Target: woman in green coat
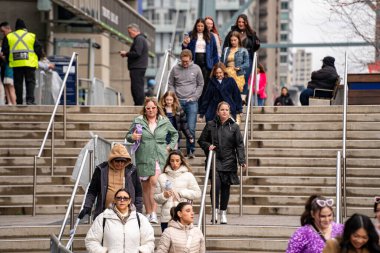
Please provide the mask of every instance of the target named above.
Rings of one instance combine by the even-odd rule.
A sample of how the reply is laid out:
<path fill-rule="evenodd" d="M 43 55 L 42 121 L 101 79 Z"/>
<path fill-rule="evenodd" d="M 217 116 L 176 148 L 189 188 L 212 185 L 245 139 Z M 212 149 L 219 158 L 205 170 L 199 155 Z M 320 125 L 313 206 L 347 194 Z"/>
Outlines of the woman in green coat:
<path fill-rule="evenodd" d="M 135 118 L 129 131 L 126 137 L 129 142 L 135 143 L 135 149 L 138 144 L 137 150 L 135 152 L 135 160 L 139 175 L 141 179 L 143 190 L 143 200 L 147 216 L 151 223 L 158 223 L 157 215 L 156 213 L 157 205 L 153 198 L 158 177 L 165 164 L 169 152 L 174 149 L 178 140 L 178 133 L 164 113 L 162 109 L 155 98 L 148 98 L 145 99 L 144 106 L 139 116 Z M 168 146 L 166 143 L 166 137 L 169 133 L 171 138 Z"/>

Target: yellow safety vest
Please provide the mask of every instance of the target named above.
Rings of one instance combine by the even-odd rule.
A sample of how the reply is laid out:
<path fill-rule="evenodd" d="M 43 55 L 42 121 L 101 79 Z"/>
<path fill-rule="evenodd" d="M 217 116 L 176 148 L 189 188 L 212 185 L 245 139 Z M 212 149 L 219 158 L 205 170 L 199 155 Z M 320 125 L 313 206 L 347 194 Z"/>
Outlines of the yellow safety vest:
<path fill-rule="evenodd" d="M 9 59 L 9 67 L 33 67 L 38 68 L 38 58 L 34 50 L 34 45 L 36 37 L 35 34 L 28 32 L 24 30 L 20 29 L 7 35 L 8 42 L 10 50 Z"/>

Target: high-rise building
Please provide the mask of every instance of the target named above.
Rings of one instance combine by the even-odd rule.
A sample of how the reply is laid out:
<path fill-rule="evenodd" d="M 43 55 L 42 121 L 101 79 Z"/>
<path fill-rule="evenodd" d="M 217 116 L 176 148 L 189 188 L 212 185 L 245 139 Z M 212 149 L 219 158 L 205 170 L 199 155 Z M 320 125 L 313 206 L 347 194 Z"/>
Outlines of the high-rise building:
<path fill-rule="evenodd" d="M 278 1 L 262 0 L 257 0 L 254 7 L 257 19 L 256 20 L 254 26 L 262 43 L 275 44 L 286 44 L 292 42 L 292 30 L 293 0 L 282 0 Z M 292 53 L 289 48 L 283 47 L 285 48 L 261 48 L 259 51 L 259 63 L 263 64 L 266 69 L 267 75 L 267 84 L 268 104 L 272 104 L 272 100 L 279 94 L 280 87 L 285 86 L 291 83 L 291 74 L 293 61 L 292 57 Z"/>
<path fill-rule="evenodd" d="M 306 51 L 302 49 L 298 49 L 294 55 L 293 72 L 293 76 L 292 85 L 302 87 L 302 86 L 306 87 L 307 86 L 307 82 L 310 80 L 310 76 L 312 71 L 312 53 Z"/>

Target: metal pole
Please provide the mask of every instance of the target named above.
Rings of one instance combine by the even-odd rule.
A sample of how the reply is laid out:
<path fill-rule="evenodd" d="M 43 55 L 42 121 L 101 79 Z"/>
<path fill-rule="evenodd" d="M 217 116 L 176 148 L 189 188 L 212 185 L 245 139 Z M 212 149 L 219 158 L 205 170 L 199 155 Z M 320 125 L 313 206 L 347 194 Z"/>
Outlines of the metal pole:
<path fill-rule="evenodd" d="M 346 149 L 347 129 L 347 114 L 348 94 L 348 85 L 347 81 L 348 73 L 348 54 L 349 53 L 345 52 L 345 71 L 344 76 L 345 74 L 344 83 L 344 95 L 343 116 L 343 143 L 342 152 L 343 170 L 342 174 L 343 180 L 343 200 L 344 208 L 343 213 L 345 219 L 347 216 L 347 205 L 346 200 L 347 202 L 346 189 Z"/>
<path fill-rule="evenodd" d="M 342 180 L 341 173 L 341 152 L 339 151 L 337 151 L 336 164 L 336 221 L 337 223 L 341 223 L 343 219 L 342 220 L 341 203 L 341 193 L 342 185 L 341 178 Z"/>
<path fill-rule="evenodd" d="M 55 138 L 55 120 L 53 119 L 51 131 L 51 176 L 54 176 L 54 154 Z"/>
<path fill-rule="evenodd" d="M 215 225 L 216 223 L 216 155 L 215 152 L 212 158 L 213 160 L 212 177 L 212 224 Z"/>
<path fill-rule="evenodd" d="M 202 215 L 203 214 L 202 222 L 203 220 L 202 224 L 202 228 L 203 236 L 206 237 L 206 210 L 204 207 L 203 211 Z"/>
<path fill-rule="evenodd" d="M 71 196 L 69 203 L 64 219 L 58 236 L 58 240 L 61 241 L 61 240 L 68 217 L 71 211 L 71 207 L 74 203 L 75 194 L 79 185 L 79 183 L 83 170 L 85 163 L 86 162 L 82 162 L 78 175 L 77 179 L 74 186 L 72 195 Z M 86 161 L 88 154 L 89 150 L 88 152 L 87 148 L 83 157 L 83 161 Z"/>
<path fill-rule="evenodd" d="M 240 166 L 240 190 L 239 205 L 240 203 L 239 210 L 239 215 L 242 216 L 243 214 L 243 196 L 242 198 L 243 192 L 243 168 L 244 167 Z"/>
<path fill-rule="evenodd" d="M 205 214 L 205 200 L 207 192 L 207 184 L 210 173 L 212 159 L 213 153 L 215 151 L 210 150 L 207 160 L 206 173 L 203 187 L 202 198 L 200 203 L 201 205 L 199 214 L 198 227 L 200 230 L 201 228 L 201 227 L 203 219 L 202 219 Z"/>
<path fill-rule="evenodd" d="M 33 210 L 32 215 L 35 216 L 36 214 L 36 196 L 37 180 L 37 156 L 34 156 L 34 163 L 33 180 L 33 208 L 32 206 Z"/>
<path fill-rule="evenodd" d="M 167 63 L 169 55 L 169 50 L 166 50 L 164 59 L 164 63 L 158 86 L 157 95 L 156 93 L 156 98 L 159 99 L 160 95 L 161 88 L 164 76 Z"/>

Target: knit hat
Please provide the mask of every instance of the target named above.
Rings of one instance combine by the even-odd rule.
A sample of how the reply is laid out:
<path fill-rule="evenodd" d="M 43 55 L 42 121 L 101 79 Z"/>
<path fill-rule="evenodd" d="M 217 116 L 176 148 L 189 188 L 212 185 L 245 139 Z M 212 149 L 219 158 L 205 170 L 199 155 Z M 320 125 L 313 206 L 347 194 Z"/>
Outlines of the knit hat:
<path fill-rule="evenodd" d="M 327 57 L 324 57 L 322 61 L 323 63 L 324 64 L 329 66 L 333 66 L 334 67 L 335 58 L 330 56 L 325 56 Z"/>
<path fill-rule="evenodd" d="M 115 159 L 120 160 L 124 160 L 128 162 L 132 161 L 131 160 L 130 154 L 128 152 L 126 148 L 123 144 L 117 143 L 112 147 L 112 148 L 109 155 L 108 160 L 108 162 L 110 162 Z"/>
<path fill-rule="evenodd" d="M 25 23 L 22 19 L 18 18 L 16 21 L 15 28 L 15 30 L 24 29 L 26 29 L 26 27 Z"/>

